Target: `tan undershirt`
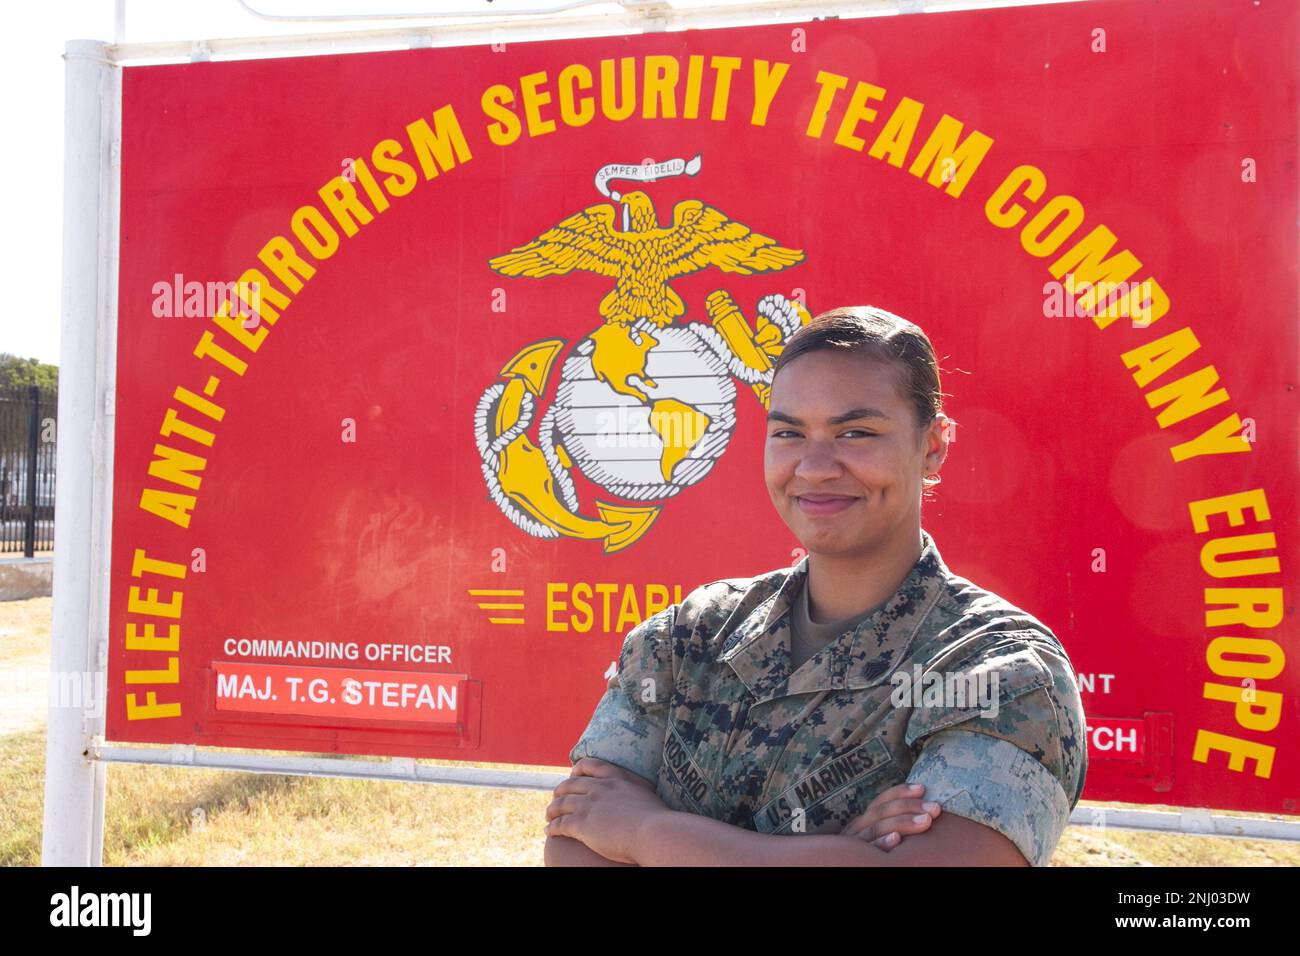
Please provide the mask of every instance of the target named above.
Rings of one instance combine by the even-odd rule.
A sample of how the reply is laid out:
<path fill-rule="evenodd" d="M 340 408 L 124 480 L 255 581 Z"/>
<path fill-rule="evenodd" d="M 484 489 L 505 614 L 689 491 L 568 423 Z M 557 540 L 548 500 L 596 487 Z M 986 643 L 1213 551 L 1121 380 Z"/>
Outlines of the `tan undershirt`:
<path fill-rule="evenodd" d="M 854 629 L 883 606 L 887 601 L 850 618 L 826 623 L 818 623 L 811 620 L 809 610 L 807 579 L 807 574 L 791 609 L 791 673 L 835 639 L 846 632 Z"/>

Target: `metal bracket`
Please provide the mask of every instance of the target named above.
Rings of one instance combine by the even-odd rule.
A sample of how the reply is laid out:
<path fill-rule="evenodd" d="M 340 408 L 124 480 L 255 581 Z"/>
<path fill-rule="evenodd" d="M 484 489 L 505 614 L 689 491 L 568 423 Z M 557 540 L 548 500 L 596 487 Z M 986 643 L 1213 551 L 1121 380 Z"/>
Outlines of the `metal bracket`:
<path fill-rule="evenodd" d="M 640 21 L 642 32 L 666 32 L 668 19 L 675 11 L 671 5 L 663 0 L 622 0 L 622 5 L 626 11 Z"/>
<path fill-rule="evenodd" d="M 91 762 L 101 760 L 100 752 L 104 745 L 105 739 L 102 734 L 91 734 L 87 736 L 87 746 L 84 752 L 84 756 L 87 762 Z"/>

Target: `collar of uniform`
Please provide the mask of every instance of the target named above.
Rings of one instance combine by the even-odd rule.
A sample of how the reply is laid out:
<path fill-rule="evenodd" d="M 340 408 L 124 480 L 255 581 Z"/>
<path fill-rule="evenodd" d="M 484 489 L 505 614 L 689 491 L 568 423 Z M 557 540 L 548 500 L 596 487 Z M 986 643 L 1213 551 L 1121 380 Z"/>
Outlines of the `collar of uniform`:
<path fill-rule="evenodd" d="M 941 595 L 949 573 L 931 536 L 922 528 L 922 550 L 917 562 L 886 604 L 858 625 L 850 637 L 844 634 L 829 643 L 794 673 L 790 673 L 790 619 L 794 600 L 807 575 L 809 560 L 807 556 L 789 570 L 776 592 L 757 606 L 734 630 L 716 661 L 728 664 L 754 695 L 756 703 L 782 696 L 828 690 L 867 688 L 883 681 L 893 669 Z"/>

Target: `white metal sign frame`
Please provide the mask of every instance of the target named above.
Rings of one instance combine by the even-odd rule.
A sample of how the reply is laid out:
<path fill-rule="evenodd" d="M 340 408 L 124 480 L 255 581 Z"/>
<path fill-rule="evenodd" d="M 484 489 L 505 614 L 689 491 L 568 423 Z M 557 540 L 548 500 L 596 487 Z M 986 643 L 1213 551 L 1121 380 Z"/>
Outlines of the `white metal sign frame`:
<path fill-rule="evenodd" d="M 98 867 L 102 861 L 106 767 L 110 763 L 178 765 L 237 771 L 550 790 L 565 778 L 564 773 L 499 770 L 418 763 L 412 757 L 371 760 L 247 753 L 191 746 L 118 746 L 105 743 L 103 695 L 87 689 L 105 687 L 107 669 L 119 245 L 121 88 L 123 65 L 217 59 L 265 58 L 608 35 L 689 28 L 706 28 L 1023 5 L 1012 0 L 959 0 L 923 3 L 919 0 L 757 0 L 747 4 L 677 10 L 657 0 L 625 0 L 622 15 L 521 18 L 494 17 L 446 26 L 422 26 L 347 33 L 116 45 L 84 39 L 67 43 L 61 348 L 51 683 L 81 688 L 81 702 L 51 699 L 48 724 L 42 864 Z M 1205 810 L 1170 812 L 1078 806 L 1069 818 L 1072 825 L 1300 842 L 1300 822 L 1217 815 Z"/>

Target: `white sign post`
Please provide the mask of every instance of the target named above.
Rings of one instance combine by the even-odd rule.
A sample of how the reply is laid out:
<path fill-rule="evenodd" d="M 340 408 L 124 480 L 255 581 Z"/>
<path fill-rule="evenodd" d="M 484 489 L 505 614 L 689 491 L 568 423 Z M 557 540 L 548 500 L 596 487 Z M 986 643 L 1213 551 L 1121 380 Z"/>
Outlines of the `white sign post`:
<path fill-rule="evenodd" d="M 42 856 L 43 865 L 97 866 L 102 858 L 106 764 L 89 756 L 98 736 L 103 734 L 109 576 L 118 239 L 118 147 L 121 68 L 109 59 L 105 43 L 72 40 L 66 47 L 66 101 L 61 342 L 58 424 L 52 639 Z"/>

